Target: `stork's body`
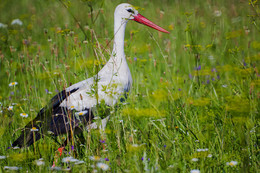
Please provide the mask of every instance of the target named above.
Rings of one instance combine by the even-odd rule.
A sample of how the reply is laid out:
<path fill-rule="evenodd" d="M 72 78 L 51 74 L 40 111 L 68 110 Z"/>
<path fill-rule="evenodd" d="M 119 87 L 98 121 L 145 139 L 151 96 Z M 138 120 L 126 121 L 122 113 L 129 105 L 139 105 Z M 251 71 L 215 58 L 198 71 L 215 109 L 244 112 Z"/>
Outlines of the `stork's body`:
<path fill-rule="evenodd" d="M 36 118 L 26 126 L 21 135 L 12 145 L 21 147 L 30 145 L 35 141 L 43 137 L 44 135 L 51 134 L 55 136 L 70 132 L 72 130 L 76 133 L 83 129 L 79 126 L 82 124 L 86 126 L 90 125 L 94 116 L 92 110 L 96 107 L 98 103 L 103 102 L 109 106 L 113 106 L 123 97 L 129 92 L 132 82 L 132 78 L 124 53 L 124 38 L 126 25 L 129 20 L 134 20 L 149 26 L 163 32 L 169 32 L 154 24 L 142 16 L 129 4 L 124 3 L 117 6 L 114 15 L 114 42 L 112 54 L 109 60 L 103 68 L 93 77 L 72 85 L 52 98 L 51 102 L 39 112 Z M 33 127 L 37 129 L 35 132 L 31 130 Z"/>

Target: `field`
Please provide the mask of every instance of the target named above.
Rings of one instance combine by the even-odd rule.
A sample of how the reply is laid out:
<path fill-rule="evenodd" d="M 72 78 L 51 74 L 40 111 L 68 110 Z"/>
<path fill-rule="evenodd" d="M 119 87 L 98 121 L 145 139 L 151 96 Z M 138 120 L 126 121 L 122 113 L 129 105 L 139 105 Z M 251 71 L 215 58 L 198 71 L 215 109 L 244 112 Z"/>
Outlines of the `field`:
<path fill-rule="evenodd" d="M 57 142 L 48 136 L 27 148 L 12 148 L 11 144 L 20 134 L 22 128 L 36 116 L 38 111 L 47 104 L 54 95 L 73 84 L 95 75 L 104 65 L 110 57 L 113 44 L 113 18 L 115 6 L 123 2 L 118 0 L 79 0 L 75 1 L 61 0 L 19 0 L 3 0 L 0 4 L 0 136 L 0 172 L 11 170 L 35 172 L 65 171 L 78 172 L 244 172 L 259 172 L 259 153 L 260 135 L 259 131 L 260 85 L 260 1 L 241 0 L 197 1 L 182 0 L 142 1 L 130 0 L 126 1 L 135 6 L 141 14 L 170 32 L 170 34 L 164 34 L 132 21 L 128 21 L 125 38 L 125 53 L 133 79 L 133 84 L 127 101 L 116 106 L 110 113 L 111 117 L 105 130 L 85 130 L 82 136 L 75 136 L 60 157 L 57 150 L 60 146 L 58 142 L 64 141 L 67 135 L 57 137 Z M 51 168 L 54 162 L 56 167 Z"/>

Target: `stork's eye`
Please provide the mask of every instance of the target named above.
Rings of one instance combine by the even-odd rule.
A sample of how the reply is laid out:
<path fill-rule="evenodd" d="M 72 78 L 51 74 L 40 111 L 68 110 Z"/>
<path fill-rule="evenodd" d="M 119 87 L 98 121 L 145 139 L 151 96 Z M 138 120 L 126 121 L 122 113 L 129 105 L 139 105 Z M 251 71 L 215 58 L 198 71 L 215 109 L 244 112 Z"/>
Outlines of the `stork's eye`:
<path fill-rule="evenodd" d="M 127 11 L 134 14 L 134 11 L 131 9 L 127 9 Z"/>

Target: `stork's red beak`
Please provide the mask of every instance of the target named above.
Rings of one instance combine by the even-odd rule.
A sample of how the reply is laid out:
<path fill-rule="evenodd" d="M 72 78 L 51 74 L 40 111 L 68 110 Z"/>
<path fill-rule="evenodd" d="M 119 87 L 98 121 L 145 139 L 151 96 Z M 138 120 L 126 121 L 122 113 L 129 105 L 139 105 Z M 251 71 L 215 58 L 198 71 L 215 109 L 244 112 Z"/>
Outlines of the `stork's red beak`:
<path fill-rule="evenodd" d="M 171 33 L 166 30 L 155 24 L 140 14 L 137 14 L 136 17 L 135 15 L 133 20 L 137 22 L 148 26 L 162 32 L 167 33 Z"/>

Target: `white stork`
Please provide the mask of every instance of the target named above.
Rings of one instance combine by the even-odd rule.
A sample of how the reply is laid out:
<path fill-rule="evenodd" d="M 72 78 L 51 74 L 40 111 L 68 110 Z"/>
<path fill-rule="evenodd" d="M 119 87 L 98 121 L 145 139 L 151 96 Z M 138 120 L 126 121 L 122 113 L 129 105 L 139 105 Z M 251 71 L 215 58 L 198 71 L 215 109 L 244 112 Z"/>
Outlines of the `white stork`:
<path fill-rule="evenodd" d="M 116 7 L 114 14 L 114 41 L 112 54 L 109 60 L 106 64 L 95 76 L 75 84 L 67 88 L 52 98 L 48 105 L 41 109 L 36 118 L 27 124 L 23 130 L 19 138 L 13 142 L 13 147 L 17 146 L 20 147 L 29 146 L 46 135 L 51 135 L 56 136 L 67 133 L 70 134 L 77 134 L 82 132 L 82 127 L 86 126 L 89 128 L 94 125 L 93 123 L 93 119 L 96 115 L 93 111 L 97 105 L 102 102 L 111 107 L 115 105 L 119 101 L 124 99 L 131 88 L 132 80 L 131 74 L 124 53 L 124 38 L 126 25 L 129 20 L 133 20 L 137 22 L 148 26 L 162 32 L 169 33 L 169 32 L 153 23 L 144 17 L 131 5 L 126 3 L 122 3 Z M 105 124 L 108 118 L 104 118 Z"/>

